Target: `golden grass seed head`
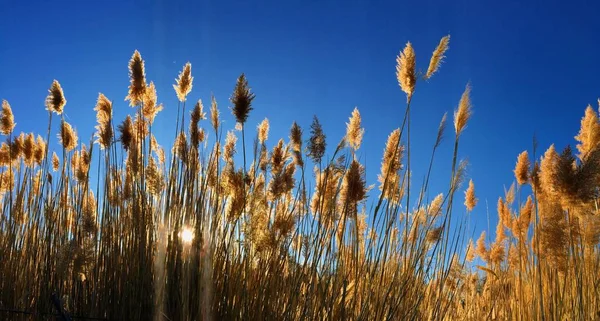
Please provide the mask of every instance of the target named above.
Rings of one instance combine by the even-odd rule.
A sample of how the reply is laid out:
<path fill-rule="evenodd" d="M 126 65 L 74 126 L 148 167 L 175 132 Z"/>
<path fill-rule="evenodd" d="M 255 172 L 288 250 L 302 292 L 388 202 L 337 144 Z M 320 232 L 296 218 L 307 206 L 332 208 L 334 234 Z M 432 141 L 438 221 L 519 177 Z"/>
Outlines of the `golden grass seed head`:
<path fill-rule="evenodd" d="M 579 152 L 578 157 L 581 160 L 585 160 L 590 153 L 598 149 L 598 147 L 600 144 L 600 125 L 598 115 L 594 109 L 589 105 L 588 105 L 585 111 L 584 117 L 582 118 L 580 130 L 578 134 L 575 138 L 579 143 L 576 147 Z"/>
<path fill-rule="evenodd" d="M 438 45 L 434 51 L 430 60 L 430 63 L 426 74 L 425 79 L 431 78 L 439 68 L 443 61 L 445 52 L 447 51 L 449 47 L 450 35 L 445 35 L 447 36 L 442 37 Z"/>
<path fill-rule="evenodd" d="M 153 82 L 150 83 L 145 89 L 142 109 L 142 113 L 144 117 L 151 125 L 154 121 L 156 116 L 159 112 L 163 110 L 163 104 L 157 104 L 157 96 L 155 86 Z"/>
<path fill-rule="evenodd" d="M 406 93 L 407 99 L 411 98 L 414 91 L 415 86 L 416 82 L 416 72 L 415 68 L 416 62 L 416 58 L 414 50 L 411 43 L 407 42 L 406 46 L 401 53 L 397 56 L 396 61 L 397 62 L 396 71 L 397 79 L 402 91 Z"/>
<path fill-rule="evenodd" d="M 34 153 L 34 157 L 35 163 L 39 166 L 41 166 L 43 161 L 46 156 L 46 152 L 47 146 L 46 142 L 39 134 L 36 138 L 35 148 Z"/>
<path fill-rule="evenodd" d="M 363 201 L 366 197 L 367 189 L 366 182 L 364 176 L 364 168 L 357 160 L 353 160 L 345 174 L 340 193 L 342 201 L 349 205 L 356 206 L 356 203 Z"/>
<path fill-rule="evenodd" d="M 231 163 L 233 162 L 233 157 L 236 153 L 236 149 L 237 137 L 233 131 L 229 131 L 227 134 L 225 144 L 223 148 L 223 158 L 226 162 Z"/>
<path fill-rule="evenodd" d="M 8 135 L 12 133 L 16 125 L 11 107 L 7 100 L 2 100 L 2 106 L 0 112 L 0 133 L 4 135 Z"/>
<path fill-rule="evenodd" d="M 519 185 L 523 185 L 527 183 L 529 179 L 529 169 L 531 165 L 530 161 L 529 160 L 528 153 L 527 151 L 523 151 L 523 152 L 519 154 L 516 165 L 514 171 L 515 177 Z"/>
<path fill-rule="evenodd" d="M 252 106 L 252 102 L 255 98 L 255 94 L 251 92 L 246 78 L 243 72 L 239 77 L 236 84 L 234 91 L 230 99 L 232 104 L 232 113 L 235 117 L 237 122 L 243 124 L 245 123 L 251 110 L 253 110 Z"/>
<path fill-rule="evenodd" d="M 123 148 L 127 151 L 129 151 L 132 147 L 132 143 L 134 139 L 134 133 L 133 122 L 130 116 L 128 114 L 127 116 L 123 122 L 118 126 L 118 130 L 120 134 L 119 140 L 121 141 Z"/>
<path fill-rule="evenodd" d="M 469 212 L 473 210 L 476 205 L 478 201 L 478 200 L 475 195 L 475 189 L 474 184 L 472 180 L 469 180 L 469 185 L 466 191 L 465 192 L 465 201 L 464 203 L 466 207 Z"/>
<path fill-rule="evenodd" d="M 217 103 L 215 98 L 213 94 L 211 97 L 211 124 L 214 130 L 217 132 L 220 126 L 220 113 L 218 109 Z"/>
<path fill-rule="evenodd" d="M 64 106 L 66 105 L 66 99 L 64 95 L 63 90 L 60 84 L 57 80 L 53 80 L 53 81 L 49 90 L 49 94 L 46 98 L 46 109 L 51 112 L 53 112 L 59 115 L 63 113 Z"/>
<path fill-rule="evenodd" d="M 187 95 L 191 92 L 193 85 L 193 78 L 191 74 L 191 63 L 187 62 L 184 66 L 177 79 L 176 80 L 176 84 L 172 85 L 180 102 L 186 101 Z"/>
<path fill-rule="evenodd" d="M 314 115 L 311 127 L 311 136 L 309 139 L 307 149 L 308 147 L 308 156 L 316 163 L 320 162 L 325 153 L 326 147 L 326 136 L 323 131 L 322 127 L 317 117 Z"/>
<path fill-rule="evenodd" d="M 454 117 L 454 125 L 456 134 L 458 137 L 462 133 L 466 126 L 472 114 L 472 108 L 470 96 L 471 88 L 470 84 L 467 84 L 465 90 L 462 95 L 457 109 L 455 110 Z"/>
<path fill-rule="evenodd" d="M 58 170 L 60 166 L 60 161 L 58 156 L 55 151 L 54 153 L 53 151 L 52 158 L 52 168 L 54 172 L 58 171 Z"/>
<path fill-rule="evenodd" d="M 59 141 L 63 147 L 67 152 L 71 151 L 75 149 L 78 143 L 78 138 L 77 133 L 67 121 L 61 121 L 61 127 L 59 135 Z"/>
<path fill-rule="evenodd" d="M 141 56 L 138 50 L 135 50 L 129 62 L 129 74 L 130 82 L 128 94 L 124 100 L 129 101 L 132 107 L 136 106 L 143 102 L 144 96 L 146 92 L 146 83 L 144 61 Z"/>
<path fill-rule="evenodd" d="M 268 139 L 269 129 L 269 122 L 267 118 L 266 118 L 258 125 L 257 129 L 258 131 L 258 139 L 260 144 L 264 144 L 267 139 Z"/>
<path fill-rule="evenodd" d="M 34 160 L 35 144 L 35 137 L 33 133 L 28 133 L 30 134 L 27 134 L 23 144 L 23 153 L 24 161 L 27 166 L 32 167 L 34 164 L 35 158 Z"/>
<path fill-rule="evenodd" d="M 356 107 L 353 111 L 348 123 L 346 123 L 347 126 L 346 131 L 346 135 L 345 139 L 352 148 L 356 151 L 360 147 L 364 133 L 364 129 L 361 126 L 361 115 Z"/>

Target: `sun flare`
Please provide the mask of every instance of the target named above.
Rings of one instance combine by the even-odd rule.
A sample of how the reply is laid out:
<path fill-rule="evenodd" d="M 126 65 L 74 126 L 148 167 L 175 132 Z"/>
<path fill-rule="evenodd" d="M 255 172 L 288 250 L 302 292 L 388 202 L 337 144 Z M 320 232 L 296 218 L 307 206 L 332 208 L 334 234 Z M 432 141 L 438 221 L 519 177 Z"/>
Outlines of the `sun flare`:
<path fill-rule="evenodd" d="M 191 244 L 194 238 L 194 232 L 190 229 L 191 228 L 185 227 L 180 234 L 180 236 L 182 240 L 183 243 L 187 244 Z"/>

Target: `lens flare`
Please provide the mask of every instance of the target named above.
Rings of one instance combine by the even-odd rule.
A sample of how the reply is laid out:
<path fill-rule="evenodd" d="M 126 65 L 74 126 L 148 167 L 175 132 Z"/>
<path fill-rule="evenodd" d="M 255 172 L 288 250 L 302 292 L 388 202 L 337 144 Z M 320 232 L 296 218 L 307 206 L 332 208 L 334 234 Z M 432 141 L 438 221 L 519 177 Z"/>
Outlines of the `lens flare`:
<path fill-rule="evenodd" d="M 191 244 L 194 238 L 194 232 L 190 229 L 191 228 L 185 227 L 180 234 L 180 236 L 182 240 L 183 243 L 187 244 Z"/>

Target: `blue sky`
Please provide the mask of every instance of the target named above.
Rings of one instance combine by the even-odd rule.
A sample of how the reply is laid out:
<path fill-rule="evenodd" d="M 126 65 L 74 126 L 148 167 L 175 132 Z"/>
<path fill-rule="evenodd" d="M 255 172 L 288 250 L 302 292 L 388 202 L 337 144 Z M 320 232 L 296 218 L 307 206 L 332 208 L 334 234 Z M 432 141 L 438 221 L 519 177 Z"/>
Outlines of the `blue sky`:
<path fill-rule="evenodd" d="M 412 121 L 414 184 L 420 184 L 441 116 L 455 108 L 466 83 L 471 81 L 474 114 L 461 140 L 460 157 L 469 159 L 468 176 L 475 181 L 480 204 L 473 213 L 478 222 L 477 233 L 485 224 L 485 199 L 489 202 L 494 230 L 496 200 L 513 181 L 512 171 L 518 153 L 531 147 L 532 136 L 536 132 L 541 153 L 553 142 L 561 149 L 574 141 L 585 106 L 595 103 L 600 94 L 600 66 L 598 40 L 600 21 L 597 16 L 600 4 L 593 1 L 425 1 L 406 3 L 399 1 L 148 1 L 26 1 L 5 0 L 0 3 L 0 97 L 11 102 L 19 131 L 45 133 L 47 114 L 44 110 L 44 98 L 53 79 L 58 79 L 64 88 L 68 102 L 65 108 L 67 120 L 75 126 L 85 143 L 92 134 L 96 116 L 92 110 L 99 91 L 115 101 L 115 118 L 120 121 L 130 109 L 124 99 L 128 86 L 127 63 L 134 49 L 139 49 L 146 62 L 147 79 L 156 82 L 159 100 L 166 105 L 153 128 L 163 133 L 159 139 L 165 146 L 172 139 L 177 102 L 171 85 L 185 62 L 190 61 L 195 79 L 190 99 L 209 101 L 211 92 L 215 94 L 229 129 L 234 127 L 228 100 L 238 74 L 245 72 L 257 98 L 248 122 L 252 127 L 267 116 L 271 122 L 270 144 L 280 137 L 287 137 L 290 124 L 295 120 L 307 131 L 314 113 L 322 120 L 330 145 L 335 145 L 344 134 L 346 120 L 356 105 L 361 112 L 366 133 L 359 154 L 366 165 L 369 181 L 374 183 L 387 135 L 401 123 L 405 101 L 395 79 L 395 57 L 409 39 L 415 47 L 418 68 L 426 69 L 431 53 L 442 36 L 451 34 L 450 50 L 440 71 L 428 82 L 419 83 L 413 101 Z M 450 125 L 446 140 L 436 160 L 432 194 L 447 190 L 453 134 Z M 458 197 L 462 204 L 462 189 Z"/>

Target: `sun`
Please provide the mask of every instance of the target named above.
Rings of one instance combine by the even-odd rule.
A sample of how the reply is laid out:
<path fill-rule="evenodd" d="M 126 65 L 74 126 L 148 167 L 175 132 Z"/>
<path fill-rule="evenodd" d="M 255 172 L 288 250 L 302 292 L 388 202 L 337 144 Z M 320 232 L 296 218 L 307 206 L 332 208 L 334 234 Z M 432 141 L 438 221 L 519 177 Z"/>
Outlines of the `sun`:
<path fill-rule="evenodd" d="M 183 243 L 188 244 L 189 244 L 193 241 L 194 237 L 194 233 L 190 228 L 186 227 L 185 227 L 180 234 L 180 238 L 181 237 Z"/>

